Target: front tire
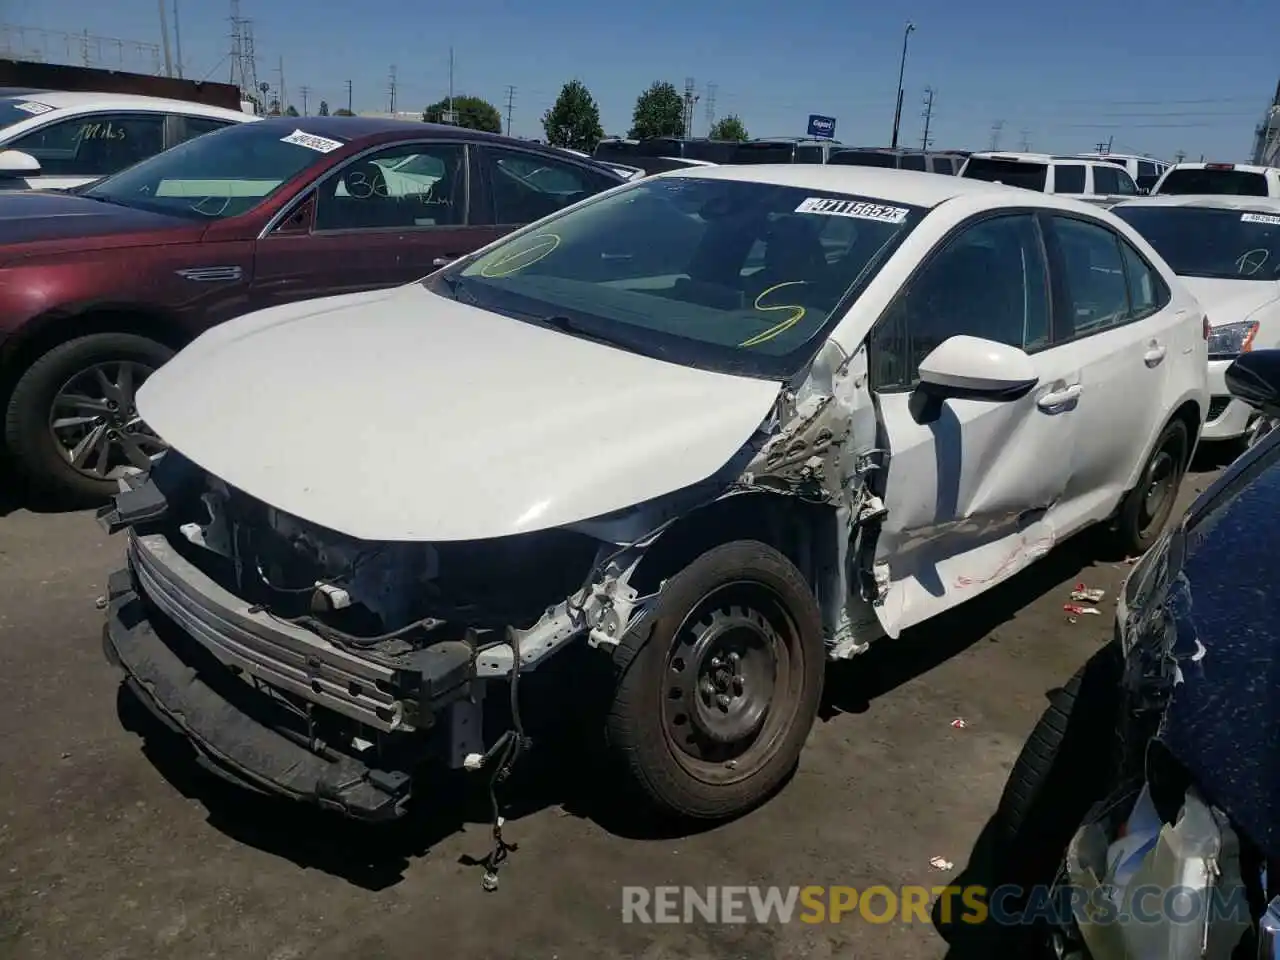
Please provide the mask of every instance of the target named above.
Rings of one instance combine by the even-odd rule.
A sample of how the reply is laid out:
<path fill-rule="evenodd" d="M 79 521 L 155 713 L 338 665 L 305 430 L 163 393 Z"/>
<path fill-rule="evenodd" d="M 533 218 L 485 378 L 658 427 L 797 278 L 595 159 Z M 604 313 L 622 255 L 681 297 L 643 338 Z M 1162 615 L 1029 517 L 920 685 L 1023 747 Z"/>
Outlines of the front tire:
<path fill-rule="evenodd" d="M 1126 495 L 1119 512 L 1116 531 L 1119 544 L 1128 555 L 1140 555 L 1148 550 L 1160 536 L 1173 510 L 1189 459 L 1190 441 L 1186 425 L 1180 420 L 1172 420 L 1161 432 L 1133 490 Z"/>
<path fill-rule="evenodd" d="M 653 610 L 619 644 L 614 656 L 618 679 L 606 727 L 609 741 L 637 785 L 661 811 L 688 818 L 717 821 L 743 814 L 767 799 L 794 768 L 817 713 L 824 678 L 825 654 L 819 609 L 804 576 L 782 553 L 758 541 L 736 541 L 708 550 L 669 580 Z"/>
<path fill-rule="evenodd" d="M 143 469 L 164 447 L 137 417 L 133 399 L 138 385 L 172 356 L 173 351 L 158 342 L 132 334 L 111 332 L 86 335 L 56 346 L 37 359 L 18 379 L 5 410 L 4 433 L 6 448 L 35 494 L 76 505 L 100 502 L 118 490 L 118 477 L 129 468 Z"/>

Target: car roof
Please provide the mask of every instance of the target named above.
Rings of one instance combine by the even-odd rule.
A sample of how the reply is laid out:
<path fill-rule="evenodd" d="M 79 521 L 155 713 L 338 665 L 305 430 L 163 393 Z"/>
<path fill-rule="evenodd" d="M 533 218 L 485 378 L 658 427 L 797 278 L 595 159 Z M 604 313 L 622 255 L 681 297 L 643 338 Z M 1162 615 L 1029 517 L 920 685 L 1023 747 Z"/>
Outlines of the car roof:
<path fill-rule="evenodd" d="M 567 156 L 566 151 L 544 144 L 447 124 L 425 123 L 421 121 L 378 117 L 309 115 L 305 117 L 273 116 L 261 119 L 265 129 L 278 128 L 291 132 L 296 128 L 308 133 L 347 140 L 391 134 L 403 134 L 425 139 L 444 137 L 471 141 L 500 143 L 543 154 L 550 157 Z M 590 163 L 594 158 L 584 157 L 579 159 Z"/>
<path fill-rule="evenodd" d="M 1109 160 L 1126 160 L 1146 161 L 1159 164 L 1167 164 L 1168 162 L 1155 157 L 1135 154 L 1115 153 L 1116 152 L 1106 153 L 1091 152 L 1093 153 L 1080 153 L 1073 156 L 1078 159 Z"/>
<path fill-rule="evenodd" d="M 1262 174 L 1277 173 L 1277 168 L 1261 165 L 1206 161 L 1207 162 L 1187 162 L 1176 164 L 1170 167 L 1169 172 L 1186 169 L 1199 170 L 1229 167 L 1233 171 Z"/>
<path fill-rule="evenodd" d="M 1004 160 L 1014 162 L 1066 165 L 1086 165 L 1090 162 L 1090 158 L 1057 155 L 1042 153 L 1008 151 L 982 151 L 970 153 L 970 157 L 976 159 Z"/>
<path fill-rule="evenodd" d="M 1033 202 L 1032 197 L 1046 198 L 1050 195 L 989 182 L 921 172 L 861 166 L 816 164 L 763 164 L 759 165 L 728 165 L 692 168 L 661 173 L 656 177 L 703 177 L 836 192 L 895 201 L 915 206 L 930 208 L 955 197 L 994 194 L 1007 195 L 1012 191 L 1029 203 L 1058 206 L 1043 200 Z"/>
<path fill-rule="evenodd" d="M 1231 195 L 1157 194 L 1124 201 L 1114 207 L 1151 206 L 1174 207 L 1194 207 L 1208 209 L 1261 211 L 1280 214 L 1280 197 L 1270 197 Z"/>
<path fill-rule="evenodd" d="M 248 115 L 242 111 L 195 102 L 131 94 L 72 91 L 33 91 L 29 94 L 11 95 L 7 99 L 30 99 L 57 109 L 81 109 L 85 108 L 158 110 L 216 117 L 224 116 L 243 120 Z"/>

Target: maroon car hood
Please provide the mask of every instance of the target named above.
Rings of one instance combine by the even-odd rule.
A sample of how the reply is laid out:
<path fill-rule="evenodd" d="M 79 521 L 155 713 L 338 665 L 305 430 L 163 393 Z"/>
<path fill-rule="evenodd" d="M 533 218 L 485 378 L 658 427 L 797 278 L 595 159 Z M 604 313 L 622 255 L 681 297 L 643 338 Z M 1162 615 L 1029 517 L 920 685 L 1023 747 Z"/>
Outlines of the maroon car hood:
<path fill-rule="evenodd" d="M 206 225 L 186 219 L 139 210 L 75 195 L 48 191 L 0 191 L 0 256 L 8 257 L 15 253 L 15 246 L 55 241 L 58 248 L 94 246 L 103 245 L 103 241 L 127 238 L 134 242 L 161 242 L 180 239 L 167 233 L 173 231 L 198 237 Z M 163 236 L 146 237 L 156 232 Z"/>

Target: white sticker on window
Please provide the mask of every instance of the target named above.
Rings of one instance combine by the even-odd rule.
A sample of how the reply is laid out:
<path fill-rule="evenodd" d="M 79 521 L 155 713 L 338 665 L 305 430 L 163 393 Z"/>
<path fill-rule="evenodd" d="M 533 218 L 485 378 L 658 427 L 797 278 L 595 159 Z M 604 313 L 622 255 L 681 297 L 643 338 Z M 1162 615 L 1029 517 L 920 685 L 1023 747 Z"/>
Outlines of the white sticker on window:
<path fill-rule="evenodd" d="M 32 101 L 20 101 L 13 104 L 15 108 L 33 115 L 38 115 L 46 113 L 54 109 L 52 106 L 43 103 Z"/>
<path fill-rule="evenodd" d="M 282 142 L 303 146 L 321 153 L 329 153 L 343 146 L 342 142 L 316 135 L 307 133 L 297 128 L 293 133 L 285 137 L 281 138 Z"/>
<path fill-rule="evenodd" d="M 1269 224 L 1270 225 L 1280 225 L 1280 216 L 1254 213 L 1244 213 L 1241 218 L 1242 222 Z"/>
<path fill-rule="evenodd" d="M 808 197 L 796 208 L 795 213 L 804 213 L 846 217 L 870 220 L 894 224 L 901 224 L 909 213 L 909 209 L 868 202 L 816 197 Z"/>

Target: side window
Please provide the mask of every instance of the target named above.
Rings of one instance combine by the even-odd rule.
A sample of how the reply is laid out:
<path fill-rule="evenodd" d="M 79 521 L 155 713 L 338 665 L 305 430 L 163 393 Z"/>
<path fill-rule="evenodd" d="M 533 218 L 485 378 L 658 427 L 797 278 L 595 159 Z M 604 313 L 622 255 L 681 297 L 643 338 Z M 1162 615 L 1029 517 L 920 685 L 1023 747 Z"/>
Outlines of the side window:
<path fill-rule="evenodd" d="M 466 223 L 467 186 L 465 152 L 461 145 L 444 143 L 404 143 L 355 159 L 332 173 L 318 186 L 315 230 L 388 229 L 461 225 Z"/>
<path fill-rule="evenodd" d="M 1126 170 L 1122 170 L 1117 171 L 1118 177 L 1118 185 L 1117 194 L 1125 196 L 1134 196 L 1138 194 L 1138 190 L 1136 185 Z"/>
<path fill-rule="evenodd" d="M 1063 276 L 1070 311 L 1063 320 L 1065 328 L 1057 331 L 1056 340 L 1066 340 L 1108 329 L 1126 322 L 1130 315 L 1129 300 L 1119 240 L 1116 234 L 1099 224 L 1055 215 L 1052 219 L 1055 235 L 1062 258 Z"/>
<path fill-rule="evenodd" d="M 902 155 L 900 163 L 900 169 L 924 172 L 926 169 L 925 162 L 925 158 L 923 154 L 915 153 Z"/>
<path fill-rule="evenodd" d="M 92 114 L 61 121 L 39 129 L 9 144 L 8 148 L 28 153 L 40 161 L 42 175 L 98 177 L 112 174 L 162 151 L 164 147 L 164 118 L 162 114 L 138 115 L 110 114 Z"/>
<path fill-rule="evenodd" d="M 493 223 L 505 225 L 520 225 L 532 222 L 615 185 L 614 181 L 573 164 L 565 163 L 536 154 L 498 148 L 486 148 L 484 154 L 493 206 Z"/>
<path fill-rule="evenodd" d="M 946 157 L 938 157 L 934 156 L 930 160 L 933 172 L 948 175 L 952 175 L 954 171 L 952 164 L 951 159 Z"/>
<path fill-rule="evenodd" d="M 1100 164 L 1093 167 L 1094 181 L 1094 193 L 1098 195 L 1114 195 L 1122 192 L 1120 182 L 1122 176 L 1128 179 L 1124 172 L 1113 166 Z"/>
<path fill-rule="evenodd" d="M 1126 277 L 1132 319 L 1141 319 L 1163 308 L 1169 302 L 1169 292 L 1161 277 L 1127 241 L 1121 239 L 1120 244 Z"/>
<path fill-rule="evenodd" d="M 1085 190 L 1085 167 L 1081 165 L 1055 165 L 1054 170 L 1054 193 L 1083 194 Z"/>
<path fill-rule="evenodd" d="M 793 163 L 822 164 L 824 161 L 824 151 L 822 147 L 818 146 L 797 146 L 794 155 Z"/>
<path fill-rule="evenodd" d="M 178 116 L 180 134 L 179 143 L 193 138 L 231 125 L 230 121 L 191 116 L 183 116 Z"/>
<path fill-rule="evenodd" d="M 1143 160 L 1138 161 L 1137 170 L 1139 178 L 1148 177 L 1154 177 L 1158 176 L 1158 168 L 1154 162 Z"/>
<path fill-rule="evenodd" d="M 908 389 L 918 378 L 918 364 L 935 348 L 953 335 L 972 335 L 1016 346 L 1032 352 L 1050 345 L 1049 296 L 1047 276 L 1038 227 L 1033 216 L 1020 214 L 986 219 L 958 232 L 930 257 L 877 322 L 871 337 L 873 387 L 880 390 Z"/>

